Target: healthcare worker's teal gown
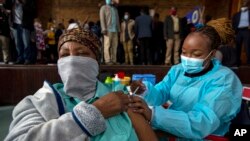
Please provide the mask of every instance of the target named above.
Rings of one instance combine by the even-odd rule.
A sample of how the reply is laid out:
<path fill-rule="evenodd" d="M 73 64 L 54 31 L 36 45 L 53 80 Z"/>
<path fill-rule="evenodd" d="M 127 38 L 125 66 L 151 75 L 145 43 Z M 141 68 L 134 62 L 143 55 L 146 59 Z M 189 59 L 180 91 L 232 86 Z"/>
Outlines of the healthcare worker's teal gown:
<path fill-rule="evenodd" d="M 181 64 L 172 67 L 163 80 L 154 86 L 152 84 L 145 82 L 147 89 L 144 98 L 149 105 L 153 106 L 153 114 L 151 124 L 154 128 L 162 130 L 175 135 L 181 138 L 197 139 L 201 139 L 210 134 L 222 136 L 229 131 L 230 122 L 240 110 L 242 91 L 242 84 L 235 74 L 229 68 L 222 66 L 219 61 L 214 59 L 212 62 L 213 66 L 211 70 L 200 76 L 186 76 Z M 164 109 L 161 105 L 167 102 L 168 100 L 172 102 L 172 104 L 168 109 Z"/>

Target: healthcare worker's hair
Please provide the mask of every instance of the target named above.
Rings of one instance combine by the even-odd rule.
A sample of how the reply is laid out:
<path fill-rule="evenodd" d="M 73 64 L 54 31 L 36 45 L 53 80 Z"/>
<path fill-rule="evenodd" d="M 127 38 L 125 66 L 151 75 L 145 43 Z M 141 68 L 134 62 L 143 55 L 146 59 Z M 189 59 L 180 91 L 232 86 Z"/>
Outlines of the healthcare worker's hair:
<path fill-rule="evenodd" d="M 232 27 L 232 21 L 226 18 L 221 18 L 213 20 L 212 20 L 207 23 L 207 25 L 212 26 L 218 33 L 221 39 L 222 44 L 228 44 L 233 43 L 231 42 L 235 40 L 235 33 Z"/>
<path fill-rule="evenodd" d="M 73 29 L 65 31 L 60 37 L 59 39 L 58 46 L 58 50 L 59 52 L 64 43 L 69 42 L 76 42 L 83 45 L 91 50 L 95 55 L 98 61 L 100 56 L 100 51 L 101 43 L 99 39 L 95 34 L 88 30 L 86 30 L 82 28 L 73 28 Z"/>
<path fill-rule="evenodd" d="M 220 46 L 221 42 L 220 36 L 219 35 L 215 29 L 213 27 L 209 26 L 205 25 L 207 26 L 202 26 L 204 27 L 197 29 L 199 30 L 194 31 L 194 33 L 198 33 L 206 36 L 209 40 L 210 45 L 211 49 L 212 50 L 216 49 Z"/>

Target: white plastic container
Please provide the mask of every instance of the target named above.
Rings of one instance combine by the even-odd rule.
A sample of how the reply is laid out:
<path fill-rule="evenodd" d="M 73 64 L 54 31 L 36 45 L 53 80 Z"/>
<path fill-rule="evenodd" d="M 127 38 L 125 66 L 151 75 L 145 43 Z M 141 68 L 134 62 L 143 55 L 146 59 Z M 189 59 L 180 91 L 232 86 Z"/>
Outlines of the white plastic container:
<path fill-rule="evenodd" d="M 118 78 L 118 74 L 115 74 L 115 76 L 113 80 L 113 87 L 115 91 L 117 91 L 117 87 L 120 85 L 121 81 L 119 77 Z"/>

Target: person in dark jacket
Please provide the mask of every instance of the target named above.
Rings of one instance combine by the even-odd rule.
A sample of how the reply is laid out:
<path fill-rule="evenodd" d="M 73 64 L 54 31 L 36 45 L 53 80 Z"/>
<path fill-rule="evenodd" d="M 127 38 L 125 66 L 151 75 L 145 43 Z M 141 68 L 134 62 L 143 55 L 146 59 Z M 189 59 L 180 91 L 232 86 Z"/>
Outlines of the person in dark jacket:
<path fill-rule="evenodd" d="M 36 16 L 36 0 L 8 0 L 7 5 L 8 3 L 8 7 L 11 12 L 11 21 L 10 19 L 12 33 L 14 37 L 17 53 L 17 59 L 15 63 L 18 64 L 29 64 L 32 62 L 31 57 L 31 39 L 30 41 L 31 36 L 31 32 L 34 31 L 34 25 L 33 27 L 34 20 Z"/>
<path fill-rule="evenodd" d="M 164 64 L 165 56 L 166 49 L 165 44 L 163 32 L 163 22 L 159 20 L 160 16 L 159 13 L 158 13 L 154 14 L 154 15 L 152 27 L 152 40 L 153 46 L 152 50 L 154 54 L 153 63 L 155 65 L 160 65 Z"/>
<path fill-rule="evenodd" d="M 250 20 L 249 3 L 250 5 L 249 0 L 244 0 L 243 5 L 243 7 L 241 7 L 241 10 L 233 16 L 232 23 L 234 31 L 235 29 L 236 35 L 236 44 L 237 60 L 237 64 L 238 66 L 241 65 L 241 55 L 242 43 L 243 43 L 246 50 L 247 58 L 247 64 L 249 64 L 250 66 L 250 28 L 249 30 L 250 24 Z"/>
<path fill-rule="evenodd" d="M 177 12 L 177 8 L 175 7 L 171 7 L 170 11 L 170 15 L 166 17 L 164 24 L 164 37 L 166 41 L 166 46 L 167 48 L 165 62 L 166 65 L 172 65 L 172 61 L 171 63 L 172 57 L 172 50 L 174 50 L 173 53 L 173 58 L 174 64 L 178 64 L 180 61 L 179 51 L 181 44 L 181 34 L 180 36 L 181 30 L 181 19 L 178 17 Z"/>
<path fill-rule="evenodd" d="M 152 59 L 153 57 L 151 53 L 151 49 L 150 47 L 151 41 L 150 43 L 152 36 L 152 19 L 147 13 L 145 9 L 141 9 L 141 15 L 137 17 L 136 16 L 135 23 L 135 36 L 139 43 L 140 57 L 140 64 L 144 65 L 151 64 L 152 64 Z"/>
<path fill-rule="evenodd" d="M 2 50 L 3 56 L 3 60 L 5 64 L 8 64 L 9 60 L 9 39 L 10 33 L 8 21 L 8 15 L 7 11 L 4 7 L 5 0 L 0 0 L 0 47 Z"/>

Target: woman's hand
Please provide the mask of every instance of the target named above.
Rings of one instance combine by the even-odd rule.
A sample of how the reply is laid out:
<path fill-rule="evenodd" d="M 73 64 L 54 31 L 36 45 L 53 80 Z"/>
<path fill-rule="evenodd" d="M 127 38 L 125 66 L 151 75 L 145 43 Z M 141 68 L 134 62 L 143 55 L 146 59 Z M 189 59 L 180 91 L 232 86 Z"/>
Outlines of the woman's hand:
<path fill-rule="evenodd" d="M 129 108 L 132 108 L 133 112 L 137 113 L 142 114 L 147 121 L 151 121 L 152 112 L 150 108 L 148 106 L 146 102 L 141 98 L 137 96 L 131 96 L 132 102 L 134 102 L 129 104 Z"/>
<path fill-rule="evenodd" d="M 111 117 L 125 111 L 127 111 L 128 107 L 128 104 L 132 102 L 132 101 L 129 95 L 124 94 L 122 91 L 117 91 L 119 92 L 112 92 L 102 97 L 94 102 L 93 105 L 96 106 L 97 109 L 99 109 L 104 117 L 105 118 Z"/>
<path fill-rule="evenodd" d="M 142 79 L 140 80 L 132 81 L 130 85 L 130 88 L 133 93 L 134 93 L 137 88 L 138 88 L 138 89 L 135 94 L 139 94 L 139 95 L 144 93 L 146 89 L 146 86 L 142 83 Z"/>

